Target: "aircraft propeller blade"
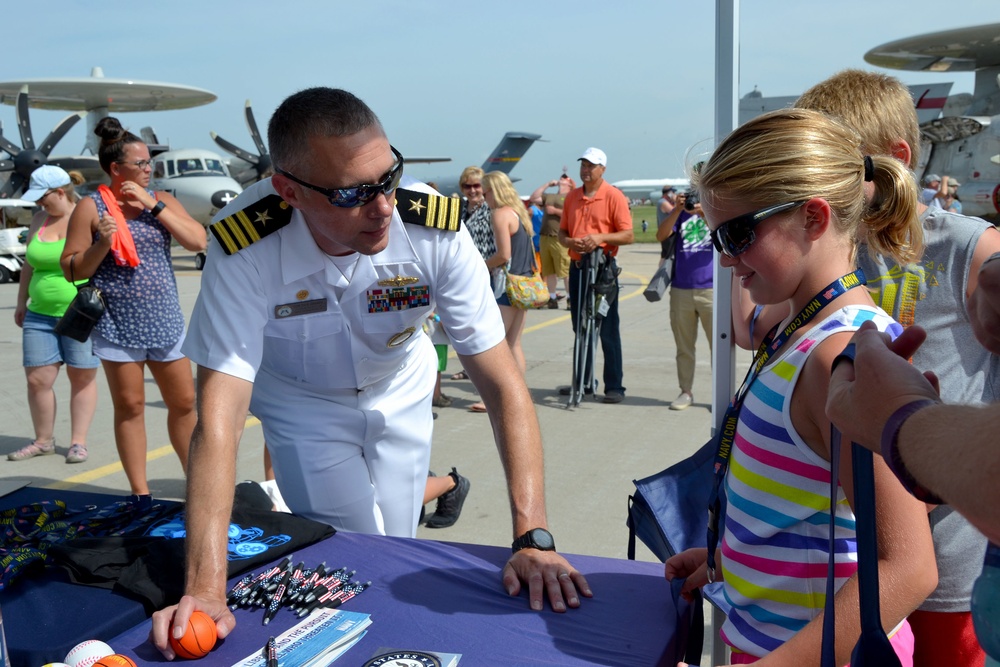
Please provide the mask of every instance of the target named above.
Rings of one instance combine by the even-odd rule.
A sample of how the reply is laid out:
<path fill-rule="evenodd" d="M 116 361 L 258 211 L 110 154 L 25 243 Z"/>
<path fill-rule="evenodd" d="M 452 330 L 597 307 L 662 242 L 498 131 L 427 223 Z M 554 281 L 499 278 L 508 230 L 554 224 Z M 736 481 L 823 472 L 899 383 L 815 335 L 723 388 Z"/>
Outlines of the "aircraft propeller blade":
<path fill-rule="evenodd" d="M 245 117 L 248 128 L 259 154 L 264 155 L 268 153 L 266 146 L 262 139 L 256 123 L 252 110 L 251 102 L 248 98 L 245 103 Z"/>
<path fill-rule="evenodd" d="M 16 100 L 16 118 L 22 142 L 22 149 L 31 151 L 35 149 L 28 112 L 28 88 L 26 85 L 21 87 Z"/>
<path fill-rule="evenodd" d="M 49 134 L 42 143 L 39 148 L 47 157 L 55 145 L 87 112 L 79 112 L 70 115 L 60 121 L 54 129 Z"/>
<path fill-rule="evenodd" d="M 14 162 L 10 160 L 0 160 L 0 172 L 5 171 L 13 171 L 15 167 Z"/>
<path fill-rule="evenodd" d="M 100 169 L 99 159 L 94 156 L 79 156 L 70 156 L 54 158 L 47 163 L 53 164 L 67 171 L 74 170 Z"/>
<path fill-rule="evenodd" d="M 17 155 L 22 150 L 19 148 L 0 134 L 0 149 L 1 149 L 11 155 L 12 157 Z"/>
<path fill-rule="evenodd" d="M 19 191 L 26 181 L 25 177 L 15 171 L 11 173 L 10 177 L 0 190 L 0 198 L 10 198 L 15 192 Z"/>
<path fill-rule="evenodd" d="M 217 145 L 238 158 L 254 165 L 259 161 L 257 156 L 235 145 L 219 136 L 215 132 L 210 132 L 210 135 Z"/>

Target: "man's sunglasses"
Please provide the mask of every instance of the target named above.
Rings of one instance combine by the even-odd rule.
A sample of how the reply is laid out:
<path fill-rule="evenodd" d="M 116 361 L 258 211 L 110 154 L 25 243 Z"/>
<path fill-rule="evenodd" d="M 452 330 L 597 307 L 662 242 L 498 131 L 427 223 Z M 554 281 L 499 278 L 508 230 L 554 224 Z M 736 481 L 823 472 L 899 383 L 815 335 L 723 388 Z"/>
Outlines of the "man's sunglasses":
<path fill-rule="evenodd" d="M 302 180 L 280 168 L 275 167 L 275 172 L 280 174 L 298 184 L 326 196 L 331 205 L 341 208 L 352 208 L 362 206 L 372 201 L 380 194 L 389 195 L 397 189 L 403 172 L 404 158 L 394 147 L 389 146 L 397 162 L 382 178 L 380 182 L 373 184 L 364 184 L 352 187 L 333 189 L 316 186 Z"/>
<path fill-rule="evenodd" d="M 734 258 L 748 250 L 756 238 L 754 228 L 763 221 L 775 215 L 803 205 L 807 202 L 805 200 L 774 205 L 733 218 L 721 224 L 715 229 L 711 231 L 711 238 L 716 249 L 721 253 Z"/>

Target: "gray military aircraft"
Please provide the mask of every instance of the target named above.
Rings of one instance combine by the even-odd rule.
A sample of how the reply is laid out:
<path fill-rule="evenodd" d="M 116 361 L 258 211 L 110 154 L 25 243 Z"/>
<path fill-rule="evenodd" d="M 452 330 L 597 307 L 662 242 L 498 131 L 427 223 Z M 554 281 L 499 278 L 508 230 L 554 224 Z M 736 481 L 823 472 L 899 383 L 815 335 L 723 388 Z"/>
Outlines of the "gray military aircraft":
<path fill-rule="evenodd" d="M 1000 23 L 996 23 L 926 34 L 894 41 L 871 49 L 863 56 L 867 62 L 880 67 L 932 73 L 975 72 L 975 82 L 973 95 L 949 97 L 943 117 L 921 124 L 921 150 L 917 176 L 933 173 L 951 177 L 959 182 L 958 194 L 964 214 L 982 217 L 995 223 L 1000 222 Z M 951 112 L 948 107 L 957 107 L 957 111 Z"/>

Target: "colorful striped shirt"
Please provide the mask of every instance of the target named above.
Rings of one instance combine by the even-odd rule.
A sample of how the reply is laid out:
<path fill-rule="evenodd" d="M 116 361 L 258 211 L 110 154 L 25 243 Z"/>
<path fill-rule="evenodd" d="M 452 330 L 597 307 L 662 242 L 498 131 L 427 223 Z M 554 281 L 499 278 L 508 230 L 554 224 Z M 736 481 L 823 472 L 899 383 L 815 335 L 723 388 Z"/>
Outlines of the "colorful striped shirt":
<path fill-rule="evenodd" d="M 739 417 L 731 461 L 725 483 L 727 507 L 721 548 L 725 595 L 732 608 L 720 632 L 725 642 L 738 650 L 760 658 L 790 639 L 825 607 L 829 548 L 830 463 L 818 455 L 795 431 L 791 418 L 791 397 L 805 362 L 817 345 L 835 332 L 856 330 L 864 321 L 873 320 L 879 329 L 896 336 L 903 330 L 882 309 L 857 305 L 841 308 L 810 329 L 803 337 L 763 369 L 749 391 Z M 838 590 L 855 572 L 857 560 L 854 516 L 840 488 L 835 523 L 835 585 Z"/>

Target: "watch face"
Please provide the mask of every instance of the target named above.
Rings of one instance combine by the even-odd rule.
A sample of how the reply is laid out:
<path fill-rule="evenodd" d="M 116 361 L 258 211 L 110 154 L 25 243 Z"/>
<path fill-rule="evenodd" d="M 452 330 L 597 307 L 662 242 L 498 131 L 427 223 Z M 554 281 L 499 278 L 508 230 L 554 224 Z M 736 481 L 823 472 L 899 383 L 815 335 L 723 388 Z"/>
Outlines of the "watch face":
<path fill-rule="evenodd" d="M 552 550 L 554 547 L 554 541 L 552 535 L 547 531 L 543 529 L 535 529 L 531 531 L 531 539 L 535 547 L 541 550 Z"/>

